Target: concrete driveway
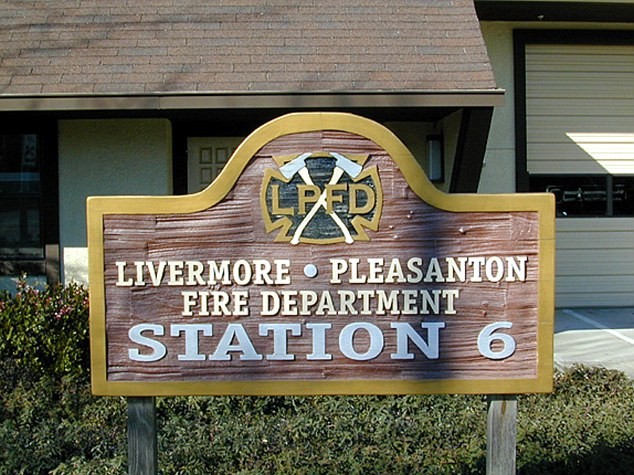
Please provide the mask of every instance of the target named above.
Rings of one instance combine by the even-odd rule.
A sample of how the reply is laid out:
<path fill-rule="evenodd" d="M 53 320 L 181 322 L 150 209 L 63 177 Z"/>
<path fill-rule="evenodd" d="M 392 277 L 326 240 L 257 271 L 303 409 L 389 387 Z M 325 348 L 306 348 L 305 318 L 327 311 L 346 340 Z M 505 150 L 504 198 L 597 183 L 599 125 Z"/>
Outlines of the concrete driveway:
<path fill-rule="evenodd" d="M 634 307 L 626 308 L 593 308 L 557 309 L 555 316 L 554 359 L 556 369 L 562 369 L 577 363 L 592 366 L 598 366 L 622 371 L 634 380 Z"/>

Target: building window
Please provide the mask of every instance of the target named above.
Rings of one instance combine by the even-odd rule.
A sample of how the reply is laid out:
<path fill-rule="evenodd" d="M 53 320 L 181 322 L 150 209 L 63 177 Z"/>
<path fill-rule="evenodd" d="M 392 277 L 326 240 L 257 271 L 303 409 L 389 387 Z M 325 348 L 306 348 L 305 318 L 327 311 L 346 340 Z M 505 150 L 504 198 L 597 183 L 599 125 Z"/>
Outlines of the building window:
<path fill-rule="evenodd" d="M 31 259 L 44 257 L 41 221 L 41 162 L 39 137 L 35 134 L 11 134 L 0 136 L 0 257 L 4 259 Z"/>
<path fill-rule="evenodd" d="M 56 141 L 56 129 L 52 123 L 41 124 L 34 125 L 6 127 L 0 130 L 0 276 L 17 276 L 24 273 L 34 276 L 46 277 L 49 282 L 59 280 L 58 243 L 58 191 Z"/>
<path fill-rule="evenodd" d="M 531 192 L 549 192 L 555 194 L 557 217 L 573 217 L 634 216 L 634 176 L 590 175 L 535 175 L 531 174 L 529 180 Z"/>

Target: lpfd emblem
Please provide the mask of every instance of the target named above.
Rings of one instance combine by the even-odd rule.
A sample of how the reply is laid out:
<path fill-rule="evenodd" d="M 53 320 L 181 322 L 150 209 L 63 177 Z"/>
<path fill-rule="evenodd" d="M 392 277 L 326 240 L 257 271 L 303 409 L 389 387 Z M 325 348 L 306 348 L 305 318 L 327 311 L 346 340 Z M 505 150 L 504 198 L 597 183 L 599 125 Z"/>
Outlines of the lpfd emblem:
<path fill-rule="evenodd" d="M 274 241 L 289 242 L 295 245 L 300 243 L 327 244 L 340 242 L 369 241 L 365 228 L 377 231 L 382 207 L 382 191 L 377 166 L 364 168 L 368 155 L 341 154 L 336 152 L 309 152 L 296 156 L 273 157 L 280 167 L 276 169 L 265 169 L 261 195 L 261 203 L 266 233 L 279 229 Z"/>

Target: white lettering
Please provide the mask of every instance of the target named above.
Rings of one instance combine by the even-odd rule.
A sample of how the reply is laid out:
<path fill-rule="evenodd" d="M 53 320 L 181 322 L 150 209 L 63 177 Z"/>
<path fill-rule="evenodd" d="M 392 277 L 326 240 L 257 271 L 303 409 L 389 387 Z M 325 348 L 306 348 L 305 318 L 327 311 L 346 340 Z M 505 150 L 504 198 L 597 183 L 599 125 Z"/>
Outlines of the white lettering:
<path fill-rule="evenodd" d="M 409 258 L 404 265 L 400 258 L 392 258 L 386 263 L 384 258 L 337 258 L 330 258 L 331 274 L 329 284 L 349 283 L 354 284 L 407 284 L 453 282 L 480 282 L 487 281 L 496 283 L 503 280 L 509 282 L 526 281 L 528 256 L 476 256 L 464 257 L 445 257 L 442 262 L 435 256 L 425 262 L 419 257 Z M 127 261 L 116 261 L 116 286 L 124 287 L 152 285 L 156 287 L 165 284 L 170 286 L 263 285 L 291 285 L 290 269 L 291 265 L 290 259 L 276 259 L 271 261 L 263 259 L 248 260 L 240 259 L 233 262 L 229 260 L 191 261 L 172 260 L 164 261 L 133 261 L 134 273 L 129 268 Z"/>
<path fill-rule="evenodd" d="M 360 259 L 353 258 L 349 260 L 351 270 L 351 274 L 349 279 L 349 283 L 356 284 L 361 284 L 366 283 L 367 279 L 366 275 L 359 275 L 359 267 Z"/>
<path fill-rule="evenodd" d="M 479 256 L 462 257 L 445 257 L 442 261 L 436 257 L 432 257 L 425 263 L 421 257 L 413 257 L 406 260 L 407 275 L 404 271 L 403 264 L 399 258 L 392 258 L 387 265 L 383 258 L 367 258 L 363 261 L 357 258 L 345 259 L 341 258 L 330 258 L 332 273 L 330 283 L 337 284 L 345 282 L 352 284 L 410 283 L 408 284 L 450 282 L 483 282 L 485 279 L 490 282 L 499 282 L 504 279 L 509 282 L 526 281 L 526 268 L 527 256 L 493 256 L 489 257 Z"/>
<path fill-rule="evenodd" d="M 165 268 L 167 263 L 163 261 L 159 262 L 158 269 L 155 269 L 154 264 L 150 261 L 146 261 L 145 266 L 147 267 L 151 282 L 153 286 L 159 286 L 163 278 Z"/>
<path fill-rule="evenodd" d="M 317 309 L 315 313 L 317 315 L 323 316 L 326 315 L 336 315 L 336 311 L 332 297 L 329 291 L 323 291 L 320 298 Z"/>
<path fill-rule="evenodd" d="M 482 356 L 494 360 L 499 360 L 507 358 L 515 352 L 516 346 L 515 339 L 510 335 L 501 332 L 495 333 L 498 329 L 508 329 L 512 328 L 512 322 L 496 322 L 486 326 L 478 335 L 477 343 L 478 349 Z M 500 349 L 498 344 L 494 347 L 494 341 L 500 342 L 502 347 Z"/>
<path fill-rule="evenodd" d="M 125 268 L 127 263 L 124 261 L 116 261 L 115 264 L 117 268 L 117 277 L 116 286 L 132 286 L 134 281 L 130 278 L 125 279 Z"/>
<path fill-rule="evenodd" d="M 504 276 L 505 270 L 503 261 L 500 257 L 494 256 L 486 260 L 485 269 L 485 274 L 488 281 L 493 282 L 499 282 Z"/>
<path fill-rule="evenodd" d="M 343 315 L 357 315 L 358 311 L 353 306 L 356 299 L 356 294 L 352 291 L 348 291 L 342 290 L 337 292 L 340 300 L 340 306 L 339 310 L 336 314 Z"/>
<path fill-rule="evenodd" d="M 273 332 L 273 353 L 266 356 L 266 360 L 294 360 L 295 356 L 287 353 L 288 343 L 287 336 L 289 332 L 293 336 L 301 336 L 301 325 L 298 323 L 268 323 L 268 324 L 259 324 L 259 336 L 267 336 L 269 332 Z"/>
<path fill-rule="evenodd" d="M 183 298 L 183 310 L 181 314 L 184 316 L 247 316 L 249 313 L 249 294 L 248 290 L 240 291 L 236 290 L 229 293 L 224 291 L 180 291 Z M 211 310 L 209 306 L 211 302 Z"/>
<path fill-rule="evenodd" d="M 424 273 L 422 269 L 423 263 L 423 259 L 416 257 L 408 260 L 407 265 L 408 270 L 412 273 L 407 275 L 407 282 L 415 284 L 422 282 L 424 277 Z"/>
<path fill-rule="evenodd" d="M 136 275 L 135 286 L 144 286 L 146 285 L 143 278 L 143 270 L 144 262 L 140 262 L 136 261 L 138 262 L 134 262 L 134 264 L 136 268 Z"/>
<path fill-rule="evenodd" d="M 293 290 L 287 291 L 282 291 L 282 297 L 283 295 L 282 303 L 283 301 L 282 310 L 282 316 L 293 316 L 298 315 L 297 302 L 295 298 L 298 292 Z"/>
<path fill-rule="evenodd" d="M 330 259 L 331 267 L 331 275 L 330 284 L 338 284 L 342 283 L 340 276 L 346 273 L 348 269 L 348 264 L 347 260 L 343 259 Z"/>
<path fill-rule="evenodd" d="M 332 325 L 329 323 L 307 323 L 305 328 L 312 330 L 312 352 L 306 356 L 306 360 L 332 360 L 332 355 L 327 353 L 326 352 L 326 330 L 331 329 Z"/>
<path fill-rule="evenodd" d="M 371 290 L 360 290 L 356 293 L 362 300 L 362 304 L 361 315 L 372 315 L 371 306 L 371 300 L 375 295 L 375 291 Z"/>
<path fill-rule="evenodd" d="M 418 291 L 414 290 L 403 290 L 403 302 L 402 315 L 413 315 L 418 313 L 418 308 L 416 305 L 418 295 Z"/>
<path fill-rule="evenodd" d="M 471 278 L 471 282 L 483 282 L 482 275 L 482 267 L 485 263 L 485 257 L 470 257 L 467 264 L 473 268 L 473 273 Z"/>
<path fill-rule="evenodd" d="M 387 310 L 389 310 L 389 313 L 393 315 L 398 315 L 399 313 L 397 295 L 398 297 L 398 291 L 391 291 L 387 293 L 383 290 L 376 290 L 377 304 L 376 315 L 385 315 Z"/>
<path fill-rule="evenodd" d="M 436 314 L 440 313 L 440 298 L 442 291 L 438 289 L 435 289 L 430 291 L 426 290 L 422 290 L 421 294 L 423 298 L 422 301 L 423 307 L 421 313 L 427 316 L 430 312 L 429 307 L 431 307 L 431 313 Z"/>
<path fill-rule="evenodd" d="M 272 316 L 278 314 L 280 309 L 281 304 L 279 295 L 273 291 L 261 291 L 262 303 L 261 315 L 265 316 Z"/>
<path fill-rule="evenodd" d="M 341 353 L 346 357 L 353 360 L 362 361 L 373 359 L 379 356 L 383 349 L 384 343 L 383 334 L 379 328 L 371 323 L 363 322 L 356 322 L 345 326 L 342 330 L 339 336 L 339 345 Z M 365 353 L 361 353 L 356 350 L 354 343 L 355 334 L 360 330 L 364 330 L 368 334 L 369 340 L 369 344 Z"/>
<path fill-rule="evenodd" d="M 187 279 L 185 285 L 191 286 L 194 285 L 207 285 L 203 277 L 202 277 L 204 270 L 204 266 L 202 262 L 198 261 L 185 261 L 185 265 L 187 269 Z"/>
<path fill-rule="evenodd" d="M 443 274 L 438 259 L 434 257 L 430 259 L 427 269 L 426 275 L 424 279 L 423 278 L 424 282 L 444 282 Z"/>
<path fill-rule="evenodd" d="M 174 337 L 179 337 L 181 332 L 185 334 L 185 354 L 177 356 L 179 361 L 203 361 L 206 359 L 205 355 L 199 353 L 199 333 L 201 333 L 205 336 L 212 336 L 212 324 L 172 324 L 170 330 L 170 335 Z"/>
<path fill-rule="evenodd" d="M 516 258 L 510 257 L 506 257 L 508 267 L 507 276 L 505 280 L 508 282 L 514 282 L 518 280 L 521 282 L 526 282 L 526 263 L 528 260 L 528 256 L 517 256 Z"/>
<path fill-rule="evenodd" d="M 233 301 L 234 305 L 232 313 L 233 316 L 249 316 L 249 292 L 246 290 L 242 291 L 232 291 Z"/>
<path fill-rule="evenodd" d="M 454 305 L 455 299 L 459 298 L 460 290 L 456 289 L 452 289 L 448 290 L 443 290 L 443 296 L 446 301 L 446 307 L 444 313 L 447 315 L 454 315 L 457 313 Z"/>
<path fill-rule="evenodd" d="M 271 263 L 267 260 L 254 260 L 253 263 L 254 270 L 253 281 L 254 285 L 273 285 L 273 280 L 270 276 L 270 274 L 272 267 Z"/>
<path fill-rule="evenodd" d="M 230 260 L 224 260 L 219 263 L 216 261 L 207 261 L 209 268 L 209 272 L 208 285 L 217 285 L 219 282 L 223 285 L 230 285 L 231 281 L 229 277 L 230 273 L 229 270 Z"/>
<path fill-rule="evenodd" d="M 181 293 L 183 297 L 183 310 L 181 314 L 184 316 L 194 316 L 192 308 L 196 306 L 196 300 L 198 296 L 198 292 L 194 291 L 182 291 Z"/>
<path fill-rule="evenodd" d="M 367 260 L 369 267 L 368 274 L 367 283 L 384 283 L 383 274 L 383 268 L 384 260 L 380 258 L 368 258 Z"/>
<path fill-rule="evenodd" d="M 385 280 L 385 282 L 390 283 L 403 283 L 408 282 L 403 272 L 400 260 L 397 258 L 393 258 L 390 263 Z"/>
<path fill-rule="evenodd" d="M 448 257 L 444 260 L 446 260 L 448 268 L 447 269 L 447 275 L 446 282 L 456 282 L 457 279 L 460 282 L 466 282 L 466 265 L 467 257 L 462 257 L 454 258 Z M 456 275 L 458 276 L 456 280 Z M 456 260 L 458 263 L 457 265 Z"/>
<path fill-rule="evenodd" d="M 228 324 L 226 329 L 214 353 L 209 358 L 209 360 L 220 361 L 229 361 L 233 358 L 228 352 L 241 352 L 240 360 L 248 361 L 253 360 L 257 361 L 263 359 L 262 355 L 258 354 L 254 348 L 253 344 L 243 326 L 239 324 Z M 234 344 L 234 338 L 237 342 Z"/>
<path fill-rule="evenodd" d="M 276 276 L 274 280 L 274 284 L 279 285 L 287 285 L 291 284 L 290 269 L 291 261 L 288 259 L 279 259 L 274 261 L 276 272 Z"/>
<path fill-rule="evenodd" d="M 183 271 L 184 261 L 168 261 L 169 273 L 169 277 L 168 286 L 182 286 L 184 283 L 183 275 Z M 148 270 L 150 270 L 151 266 L 148 266 Z"/>
<path fill-rule="evenodd" d="M 409 344 L 410 340 L 428 359 L 438 359 L 439 355 L 439 332 L 441 328 L 445 328 L 445 322 L 422 322 L 420 327 L 427 330 L 428 343 L 422 337 L 409 323 L 403 322 L 392 322 L 390 326 L 396 330 L 397 348 L 396 353 L 391 354 L 391 359 L 414 359 L 414 353 L 409 352 Z"/>
<path fill-rule="evenodd" d="M 236 284 L 241 285 L 247 285 L 251 281 L 252 275 L 252 269 L 247 260 L 239 260 L 234 263 L 233 269 L 233 279 Z"/>
<path fill-rule="evenodd" d="M 300 290 L 299 293 L 301 305 L 300 315 L 310 315 L 311 313 L 310 309 L 317 303 L 318 297 L 317 292 L 313 291 L 308 291 Z"/>
<path fill-rule="evenodd" d="M 144 336 L 141 334 L 146 331 L 151 332 L 157 336 L 164 336 L 164 326 L 153 324 L 139 324 L 131 327 L 128 333 L 129 339 L 133 342 L 151 349 L 153 351 L 149 354 L 143 354 L 136 348 L 132 348 L 128 350 L 128 356 L 130 360 L 142 362 L 153 362 L 161 360 L 167 353 L 166 347 L 160 342 Z"/>

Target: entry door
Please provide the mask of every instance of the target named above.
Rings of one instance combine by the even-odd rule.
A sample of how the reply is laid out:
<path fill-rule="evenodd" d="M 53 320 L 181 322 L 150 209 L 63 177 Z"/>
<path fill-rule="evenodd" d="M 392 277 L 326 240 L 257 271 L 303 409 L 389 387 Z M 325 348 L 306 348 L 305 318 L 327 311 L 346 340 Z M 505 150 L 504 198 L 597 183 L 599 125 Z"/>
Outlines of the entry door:
<path fill-rule="evenodd" d="M 242 137 L 190 137 L 187 144 L 188 150 L 188 193 L 192 193 L 200 191 L 208 186 L 218 175 L 227 162 L 229 158 L 243 139 Z"/>

